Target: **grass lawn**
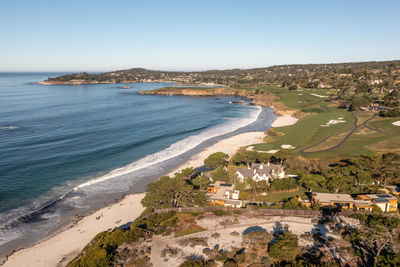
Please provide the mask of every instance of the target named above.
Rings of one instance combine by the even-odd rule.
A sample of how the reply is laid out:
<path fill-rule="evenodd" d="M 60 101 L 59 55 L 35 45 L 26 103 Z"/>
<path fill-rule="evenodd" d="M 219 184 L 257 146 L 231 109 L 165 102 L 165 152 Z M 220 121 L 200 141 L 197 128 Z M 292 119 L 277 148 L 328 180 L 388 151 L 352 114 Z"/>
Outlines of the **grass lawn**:
<path fill-rule="evenodd" d="M 385 118 L 377 117 L 368 123 L 368 126 L 372 127 L 372 128 L 380 130 L 390 134 L 400 134 L 400 126 L 397 126 L 393 125 L 393 121 L 394 122 L 400 121 L 400 117 L 392 118 Z"/>
<path fill-rule="evenodd" d="M 299 195 L 304 195 L 305 189 L 303 188 L 299 188 L 298 190 L 289 192 L 268 192 L 266 196 L 256 196 L 256 201 L 271 202 L 275 203 L 280 202 L 288 198 L 295 197 Z"/>
<path fill-rule="evenodd" d="M 360 127 L 353 135 L 351 135 L 343 145 L 336 149 L 332 151 L 318 152 L 306 155 L 311 155 L 314 157 L 322 158 L 329 157 L 335 155 L 340 155 L 357 156 L 361 154 L 369 153 L 374 152 L 381 152 L 400 151 L 400 138 L 386 135 L 369 130 L 364 127 Z"/>
<path fill-rule="evenodd" d="M 400 152 L 400 140 L 399 136 L 394 136 L 390 134 L 400 134 L 400 126 L 394 126 L 392 123 L 400 120 L 400 118 L 382 118 L 377 116 L 368 123 L 370 127 L 378 129 L 389 134 L 378 133 L 361 126 L 339 147 L 333 150 L 318 152 L 319 150 L 332 147 L 343 140 L 344 136 L 343 132 L 350 132 L 353 128 L 355 120 L 351 113 L 345 110 L 336 108 L 333 104 L 326 102 L 327 98 L 317 96 L 329 96 L 332 91 L 321 89 L 307 89 L 305 88 L 292 91 L 278 87 L 267 87 L 262 90 L 269 91 L 279 96 L 283 105 L 291 109 L 297 109 L 309 115 L 301 119 L 294 125 L 276 128 L 272 128 L 269 132 L 270 134 L 266 139 L 266 143 L 257 144 L 254 146 L 256 150 L 265 151 L 278 149 L 282 150 L 281 145 L 290 145 L 295 147 L 295 149 L 287 150 L 297 154 L 300 150 L 315 144 L 330 136 L 332 136 L 322 143 L 306 151 L 314 153 L 300 154 L 304 157 L 309 158 L 317 158 L 321 159 L 340 155 L 357 156 L 365 153 L 395 151 Z M 358 119 L 358 126 L 371 117 L 373 112 L 354 112 Z M 326 127 L 321 126 L 326 124 L 329 120 L 343 118 L 346 122 L 336 124 L 332 124 Z"/>
<path fill-rule="evenodd" d="M 326 99 L 310 94 L 324 95 L 328 95 L 326 90 L 314 89 L 299 91 L 292 91 L 280 89 L 278 94 L 274 88 L 272 91 L 280 96 L 283 104 L 289 108 L 299 109 L 303 112 L 310 114 L 293 125 L 271 129 L 272 132 L 278 133 L 271 142 L 255 145 L 255 149 L 264 151 L 276 149 L 280 149 L 282 144 L 286 144 L 294 146 L 296 151 L 317 143 L 330 135 L 347 131 L 353 128 L 354 119 L 350 112 L 336 107 L 325 101 Z M 320 125 L 326 125 L 330 120 L 342 118 L 347 122 L 332 124 L 326 127 Z"/>

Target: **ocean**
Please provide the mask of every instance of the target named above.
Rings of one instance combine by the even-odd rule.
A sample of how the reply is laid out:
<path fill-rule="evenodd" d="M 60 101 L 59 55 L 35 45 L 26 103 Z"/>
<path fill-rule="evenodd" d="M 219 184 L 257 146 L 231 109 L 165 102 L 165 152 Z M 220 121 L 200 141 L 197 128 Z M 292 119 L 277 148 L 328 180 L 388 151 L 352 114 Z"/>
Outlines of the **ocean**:
<path fill-rule="evenodd" d="M 242 100 L 237 97 L 197 97 L 140 95 L 135 92 L 175 85 L 171 83 L 147 83 L 82 85 L 38 85 L 37 82 L 61 73 L 0 73 L 0 258 L 20 247 L 34 243 L 75 219 L 121 198 L 125 194 L 144 191 L 146 184 L 183 163 L 193 154 L 225 137 L 248 131 L 266 131 L 275 117 L 271 109 L 242 104 L 229 104 L 229 101 Z M 132 86 L 128 91 L 121 86 Z"/>

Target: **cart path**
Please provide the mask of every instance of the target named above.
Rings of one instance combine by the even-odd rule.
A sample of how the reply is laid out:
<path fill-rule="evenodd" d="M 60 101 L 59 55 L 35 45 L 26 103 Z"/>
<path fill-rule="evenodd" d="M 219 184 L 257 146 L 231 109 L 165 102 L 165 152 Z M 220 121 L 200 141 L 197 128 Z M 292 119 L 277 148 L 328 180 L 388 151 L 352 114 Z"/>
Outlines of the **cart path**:
<path fill-rule="evenodd" d="M 333 150 L 339 147 L 363 124 L 357 125 L 358 121 L 358 119 L 356 115 L 352 112 L 351 113 L 355 120 L 353 125 L 353 129 L 337 144 L 335 146 L 328 148 L 315 151 L 309 151 L 311 152 L 304 151 L 317 146 L 324 142 L 330 138 L 337 135 L 347 132 L 347 131 L 330 135 L 319 142 L 312 145 L 308 147 L 304 148 L 298 151 L 301 153 L 307 154 L 312 153 L 320 152 L 329 151 Z M 375 115 L 374 115 L 368 119 L 368 120 L 372 119 Z"/>
<path fill-rule="evenodd" d="M 400 136 L 400 134 L 387 133 L 387 132 L 377 129 L 370 127 L 367 123 L 371 120 L 377 116 L 377 114 L 373 115 L 362 123 L 358 125 L 357 126 L 358 121 L 358 117 L 352 112 L 351 113 L 355 119 L 353 129 L 337 144 L 332 147 L 319 150 L 315 151 L 304 151 L 317 146 L 334 136 L 345 133 L 347 131 L 339 133 L 330 135 L 319 142 L 303 149 L 299 150 L 300 153 L 308 154 L 313 153 L 329 151 L 333 150 L 339 147 L 345 142 L 346 142 L 349 137 L 357 130 L 362 126 L 363 126 L 370 130 L 384 134 L 394 136 Z"/>

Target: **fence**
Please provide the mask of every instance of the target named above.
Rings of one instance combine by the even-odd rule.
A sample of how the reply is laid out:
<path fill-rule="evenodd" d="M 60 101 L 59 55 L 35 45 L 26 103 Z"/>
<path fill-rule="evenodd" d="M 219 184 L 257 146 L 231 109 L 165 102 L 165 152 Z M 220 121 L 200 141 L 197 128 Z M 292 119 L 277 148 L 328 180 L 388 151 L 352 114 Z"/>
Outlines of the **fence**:
<path fill-rule="evenodd" d="M 219 207 L 209 207 L 195 207 L 177 208 L 163 209 L 155 210 L 156 213 L 164 213 L 169 211 L 182 212 L 211 212 L 219 210 L 231 213 L 237 212 L 237 213 L 249 215 L 255 215 L 278 216 L 292 216 L 311 217 L 322 216 L 322 211 L 316 210 L 301 210 L 279 209 L 265 209 L 243 208 Z M 353 211 L 340 211 L 337 215 L 344 216 L 349 216 L 353 214 L 372 214 L 371 212 Z M 400 216 L 396 213 L 384 213 L 381 215 L 390 216 Z"/>

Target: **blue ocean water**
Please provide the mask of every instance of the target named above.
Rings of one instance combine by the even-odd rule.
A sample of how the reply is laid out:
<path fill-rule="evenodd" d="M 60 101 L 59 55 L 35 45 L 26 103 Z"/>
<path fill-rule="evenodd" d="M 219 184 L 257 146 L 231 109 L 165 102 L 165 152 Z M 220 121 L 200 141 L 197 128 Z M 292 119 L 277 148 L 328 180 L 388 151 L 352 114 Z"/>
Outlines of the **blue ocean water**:
<path fill-rule="evenodd" d="M 199 97 L 138 95 L 134 92 L 174 85 L 170 83 L 139 83 L 129 84 L 132 88 L 127 90 L 116 84 L 80 85 L 39 85 L 35 83 L 58 74 L 52 73 L 0 73 L 0 246 L 17 239 L 29 237 L 28 231 L 22 226 L 32 220 L 30 227 L 44 227 L 35 232 L 49 232 L 45 224 L 60 222 L 61 210 L 73 213 L 80 209 L 87 211 L 97 203 L 100 194 L 123 193 L 133 189 L 138 181 L 161 174 L 174 164 L 174 160 L 184 160 L 183 155 L 206 141 L 241 129 L 257 121 L 262 108 L 248 105 L 233 105 L 228 103 L 239 99 L 234 97 Z M 272 120 L 272 111 L 264 111 L 266 120 Z M 32 217 L 45 207 L 49 210 Z M 260 125 L 256 127 L 266 129 L 268 125 Z M 31 240 L 39 238 L 41 234 L 36 234 Z M 34 221 L 41 221 L 35 226 Z M 59 206 L 52 206 L 55 202 Z"/>

